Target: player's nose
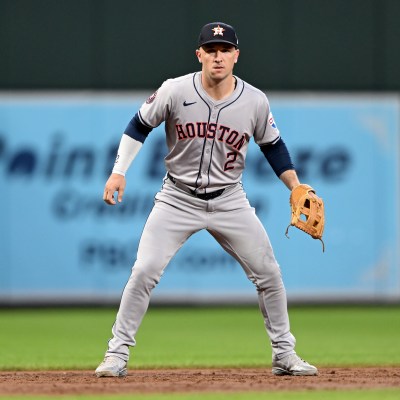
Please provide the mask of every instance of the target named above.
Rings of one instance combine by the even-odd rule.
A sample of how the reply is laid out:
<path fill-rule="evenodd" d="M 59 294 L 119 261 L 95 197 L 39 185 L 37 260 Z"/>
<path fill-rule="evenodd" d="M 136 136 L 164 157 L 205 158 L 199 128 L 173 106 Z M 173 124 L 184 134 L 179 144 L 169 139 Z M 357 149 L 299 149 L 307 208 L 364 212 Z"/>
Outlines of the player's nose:
<path fill-rule="evenodd" d="M 219 62 L 222 61 L 222 53 L 221 51 L 217 51 L 215 57 L 215 61 Z"/>

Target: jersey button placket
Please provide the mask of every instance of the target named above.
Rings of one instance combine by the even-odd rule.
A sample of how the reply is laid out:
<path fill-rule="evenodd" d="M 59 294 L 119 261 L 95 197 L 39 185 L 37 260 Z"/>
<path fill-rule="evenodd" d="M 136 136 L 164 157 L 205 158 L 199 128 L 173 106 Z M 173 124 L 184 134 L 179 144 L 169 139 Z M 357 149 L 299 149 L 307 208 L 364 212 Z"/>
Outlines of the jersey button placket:
<path fill-rule="evenodd" d="M 204 150 L 204 156 L 202 166 L 202 173 L 204 177 L 207 177 L 210 168 L 211 154 L 211 150 L 213 142 L 213 139 L 209 138 L 206 142 Z M 211 116 L 210 123 L 216 123 L 217 113 L 217 111 L 215 107 L 213 107 Z M 208 185 L 208 179 L 205 179 L 205 181 Z"/>
<path fill-rule="evenodd" d="M 214 106 L 212 109 L 212 112 L 211 117 L 214 123 L 216 121 L 218 110 L 218 106 Z"/>

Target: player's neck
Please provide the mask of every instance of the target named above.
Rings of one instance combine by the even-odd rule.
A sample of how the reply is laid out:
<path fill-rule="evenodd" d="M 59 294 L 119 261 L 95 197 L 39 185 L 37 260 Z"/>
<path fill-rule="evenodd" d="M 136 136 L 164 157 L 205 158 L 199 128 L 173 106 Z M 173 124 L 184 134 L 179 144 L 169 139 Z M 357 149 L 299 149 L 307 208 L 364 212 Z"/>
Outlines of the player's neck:
<path fill-rule="evenodd" d="M 227 76 L 225 79 L 220 80 L 216 80 L 208 78 L 203 73 L 201 81 L 203 88 L 211 98 L 217 101 L 221 100 L 230 96 L 233 92 L 236 86 L 236 78 L 232 75 Z"/>

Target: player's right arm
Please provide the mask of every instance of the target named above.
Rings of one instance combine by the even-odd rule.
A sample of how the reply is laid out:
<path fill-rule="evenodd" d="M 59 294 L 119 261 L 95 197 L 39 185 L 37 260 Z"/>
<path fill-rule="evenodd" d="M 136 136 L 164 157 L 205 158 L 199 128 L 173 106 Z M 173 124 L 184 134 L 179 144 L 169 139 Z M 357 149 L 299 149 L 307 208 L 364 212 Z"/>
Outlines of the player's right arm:
<path fill-rule="evenodd" d="M 126 184 L 125 174 L 141 148 L 149 133 L 165 119 L 167 114 L 169 99 L 169 91 L 166 87 L 166 82 L 151 96 L 150 96 L 131 120 L 125 130 L 120 142 L 116 159 L 112 172 L 106 183 L 103 196 L 103 200 L 110 205 L 116 205 L 114 197 L 116 191 L 118 194 L 117 201 L 121 203 Z"/>
<path fill-rule="evenodd" d="M 112 173 L 106 183 L 104 190 L 103 199 L 107 204 L 112 205 L 116 204 L 114 197 L 114 193 L 117 192 L 117 196 L 118 202 L 122 202 L 122 198 L 125 190 L 126 182 L 125 176 L 116 173 Z"/>
<path fill-rule="evenodd" d="M 124 133 L 121 139 L 113 169 L 111 174 L 105 185 L 103 196 L 103 200 L 110 205 L 115 205 L 114 193 L 117 192 L 118 196 L 117 198 L 118 202 L 122 202 L 122 200 L 126 184 L 125 175 L 129 167 L 141 148 L 144 141 L 137 140 L 125 133 Z"/>
<path fill-rule="evenodd" d="M 122 200 L 126 184 L 125 175 L 131 164 L 141 148 L 152 128 L 143 124 L 137 112 L 129 123 L 121 139 L 118 150 L 117 155 L 112 172 L 106 183 L 103 195 L 103 200 L 110 205 L 115 205 L 114 193 L 117 192 L 117 199 L 119 203 L 123 201 Z"/>

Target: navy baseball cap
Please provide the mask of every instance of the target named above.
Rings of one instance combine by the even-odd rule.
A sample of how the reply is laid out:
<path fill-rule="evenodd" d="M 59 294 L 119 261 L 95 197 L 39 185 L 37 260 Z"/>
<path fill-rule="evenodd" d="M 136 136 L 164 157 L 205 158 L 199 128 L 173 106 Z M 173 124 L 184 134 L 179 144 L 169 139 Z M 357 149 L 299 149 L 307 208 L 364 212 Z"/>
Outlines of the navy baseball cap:
<path fill-rule="evenodd" d="M 228 43 L 238 48 L 238 39 L 234 28 L 230 25 L 226 24 L 222 22 L 213 22 L 206 25 L 202 27 L 199 37 L 198 42 L 198 47 L 202 46 L 209 43 Z"/>

